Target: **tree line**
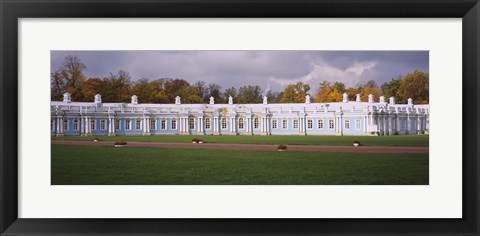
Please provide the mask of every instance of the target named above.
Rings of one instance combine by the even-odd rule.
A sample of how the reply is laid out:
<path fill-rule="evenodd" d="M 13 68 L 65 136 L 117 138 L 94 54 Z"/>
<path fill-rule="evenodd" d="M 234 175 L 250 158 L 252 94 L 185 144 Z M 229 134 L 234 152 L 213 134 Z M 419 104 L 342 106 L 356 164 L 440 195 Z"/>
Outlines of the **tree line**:
<path fill-rule="evenodd" d="M 232 87 L 222 90 L 221 86 L 215 83 L 207 83 L 203 81 L 198 81 L 192 84 L 183 79 L 164 78 L 152 80 L 143 78 L 134 82 L 128 72 L 120 70 L 116 73 L 111 73 L 103 78 L 86 78 L 83 72 L 88 68 L 77 56 L 67 56 L 63 64 L 51 74 L 51 99 L 55 101 L 62 100 L 64 92 L 71 93 L 72 101 L 83 102 L 91 102 L 96 94 L 102 94 L 102 102 L 129 103 L 133 94 L 137 95 L 140 103 L 175 103 L 175 96 L 181 96 L 181 103 L 192 104 L 203 104 L 209 102 L 210 97 L 214 97 L 216 103 L 227 103 L 230 95 L 236 103 L 242 104 L 251 103 L 261 103 L 264 94 L 260 86 L 256 85 L 243 86 L 239 88 Z M 310 92 L 310 85 L 302 82 L 287 85 L 283 91 L 279 92 L 268 90 L 265 95 L 270 103 L 304 103 L 306 95 L 310 95 L 312 100 L 316 102 L 337 102 L 342 101 L 342 94 L 347 93 L 351 101 L 355 100 L 356 94 L 361 94 L 362 101 L 366 101 L 369 94 L 373 94 L 377 100 L 381 94 L 387 98 L 393 96 L 398 103 L 405 103 L 410 96 L 417 103 L 428 103 L 428 74 L 417 70 L 404 76 L 400 76 L 379 86 L 372 80 L 361 86 L 346 88 L 344 83 L 339 82 L 331 83 L 326 81 L 322 82 L 314 97 Z"/>

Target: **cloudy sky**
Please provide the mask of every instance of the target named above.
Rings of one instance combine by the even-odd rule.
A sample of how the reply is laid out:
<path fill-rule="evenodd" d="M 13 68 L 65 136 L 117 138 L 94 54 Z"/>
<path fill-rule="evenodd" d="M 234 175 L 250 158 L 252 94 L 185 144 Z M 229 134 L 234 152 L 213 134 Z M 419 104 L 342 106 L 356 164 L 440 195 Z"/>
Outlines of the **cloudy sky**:
<path fill-rule="evenodd" d="M 275 91 L 281 91 L 286 85 L 300 81 L 310 84 L 315 92 L 321 81 L 341 82 L 345 83 L 346 87 L 357 86 L 369 80 L 375 80 L 379 85 L 399 75 L 404 75 L 417 69 L 427 72 L 429 71 L 429 51 L 51 51 L 51 72 L 57 70 L 62 64 L 67 54 L 79 57 L 88 68 L 84 73 L 87 77 L 105 78 L 110 72 L 115 73 L 120 70 L 128 71 L 134 81 L 143 78 L 155 79 L 164 78 L 181 78 L 193 83 L 199 80 L 203 80 L 207 83 L 217 83 L 224 89 L 232 86 L 237 87 L 248 85 L 258 85 L 265 89 L 269 87 Z"/>

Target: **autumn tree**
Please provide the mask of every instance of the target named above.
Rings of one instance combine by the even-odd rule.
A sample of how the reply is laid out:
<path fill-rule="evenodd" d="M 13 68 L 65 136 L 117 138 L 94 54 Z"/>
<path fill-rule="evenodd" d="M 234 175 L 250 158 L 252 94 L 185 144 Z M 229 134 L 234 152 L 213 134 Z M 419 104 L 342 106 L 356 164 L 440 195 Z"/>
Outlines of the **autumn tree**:
<path fill-rule="evenodd" d="M 408 98 L 412 98 L 414 103 L 429 103 L 429 74 L 418 70 L 415 71 L 406 75 L 403 79 L 399 88 L 399 92 L 400 96 L 403 100 L 407 100 Z"/>
<path fill-rule="evenodd" d="M 304 82 L 298 82 L 294 84 L 290 84 L 280 93 L 279 97 L 280 96 L 279 102 L 282 103 L 300 103 L 305 102 L 305 98 L 308 93 L 311 87 L 307 84 L 302 83 Z"/>
<path fill-rule="evenodd" d="M 102 94 L 102 101 L 109 102 L 130 102 L 131 96 L 133 95 L 131 92 L 131 78 L 129 73 L 121 70 L 116 73 L 117 74 L 110 73 L 108 77 L 104 78 L 104 88 Z"/>
<path fill-rule="evenodd" d="M 223 96 L 222 96 L 224 101 L 222 102 L 227 103 L 228 103 L 228 100 L 230 96 L 232 97 L 234 102 L 236 101 L 237 97 L 237 89 L 235 87 L 231 87 L 224 90 L 226 91 L 223 92 Z"/>
<path fill-rule="evenodd" d="M 374 96 L 374 100 L 376 100 L 379 98 L 380 94 L 379 88 L 378 87 L 375 81 L 371 80 L 370 80 L 363 86 L 359 87 L 359 89 L 361 96 L 361 100 L 364 101 L 368 101 L 368 97 L 370 93 L 371 94 Z"/>
<path fill-rule="evenodd" d="M 83 62 L 78 57 L 69 55 L 70 56 L 65 57 L 64 61 L 60 68 L 52 74 L 52 81 L 54 92 L 52 95 L 58 96 L 58 93 L 62 92 L 66 92 L 70 93 L 73 101 L 83 101 L 84 97 L 82 93 L 82 88 L 85 78 L 83 71 L 87 68 Z M 63 88 L 58 87 L 63 85 Z"/>
<path fill-rule="evenodd" d="M 101 94 L 103 93 L 104 85 L 104 81 L 98 78 L 89 78 L 84 82 L 82 87 L 81 88 L 82 97 L 88 102 L 89 101 L 94 101 L 94 98 L 96 94 Z"/>

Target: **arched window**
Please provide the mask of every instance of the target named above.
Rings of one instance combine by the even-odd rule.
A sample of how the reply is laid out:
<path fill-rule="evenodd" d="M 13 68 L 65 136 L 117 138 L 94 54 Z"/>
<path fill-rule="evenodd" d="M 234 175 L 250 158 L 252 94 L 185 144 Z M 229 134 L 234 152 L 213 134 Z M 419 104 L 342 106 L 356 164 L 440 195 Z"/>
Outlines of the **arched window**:
<path fill-rule="evenodd" d="M 73 122 L 73 129 L 74 131 L 78 131 L 79 130 L 78 121 L 79 123 L 78 119 L 74 119 Z"/>
<path fill-rule="evenodd" d="M 164 119 L 162 119 L 161 124 L 161 129 L 164 130 L 166 129 L 166 120 Z"/>
<path fill-rule="evenodd" d="M 333 130 L 335 127 L 334 123 L 334 119 L 329 119 L 329 129 Z"/>
<path fill-rule="evenodd" d="M 259 119 L 260 118 L 256 117 L 254 119 L 254 129 L 259 129 Z"/>
<path fill-rule="evenodd" d="M 226 118 L 222 118 L 221 122 L 222 128 L 223 129 L 227 129 L 227 119 Z"/>
<path fill-rule="evenodd" d="M 141 130 L 142 128 L 142 120 L 140 119 L 136 119 L 136 121 L 135 126 L 136 130 Z"/>
<path fill-rule="evenodd" d="M 350 120 L 348 119 L 347 118 L 344 122 L 344 126 L 346 130 L 350 129 Z"/>
<path fill-rule="evenodd" d="M 93 119 L 91 120 L 90 121 L 90 126 L 91 130 L 96 130 L 96 121 L 97 120 Z"/>
<path fill-rule="evenodd" d="M 244 129 L 244 118 L 239 118 L 238 123 L 238 128 L 240 129 Z"/>
<path fill-rule="evenodd" d="M 285 117 L 282 121 L 282 128 L 284 129 L 288 129 L 288 119 L 286 118 Z"/>
<path fill-rule="evenodd" d="M 100 130 L 106 130 L 106 120 L 104 119 L 103 118 L 100 122 Z"/>
<path fill-rule="evenodd" d="M 298 129 L 299 127 L 299 123 L 298 119 L 294 119 L 293 122 L 293 127 L 294 129 Z"/>
<path fill-rule="evenodd" d="M 211 129 L 211 122 L 210 118 L 206 117 L 208 118 L 205 118 L 205 129 L 209 129 L 207 130 Z"/>
<path fill-rule="evenodd" d="M 115 120 L 115 130 L 120 130 L 120 120 L 121 119 L 117 118 Z"/>
<path fill-rule="evenodd" d="M 177 128 L 177 121 L 174 117 L 171 121 L 171 128 L 172 130 L 176 130 Z"/>
<path fill-rule="evenodd" d="M 63 129 L 64 131 L 68 131 L 69 122 L 68 119 L 64 119 L 63 122 Z"/>
<path fill-rule="evenodd" d="M 157 123 L 155 118 L 154 118 L 150 120 L 150 130 L 156 130 L 157 126 L 156 128 L 157 125 L 155 124 Z"/>
<path fill-rule="evenodd" d="M 356 119 L 355 122 L 355 128 L 356 130 L 360 130 L 361 128 L 361 120 L 360 119 Z"/>
<path fill-rule="evenodd" d="M 131 119 L 127 118 L 125 121 L 125 129 L 127 130 L 131 130 Z"/>
<path fill-rule="evenodd" d="M 195 120 L 192 116 L 189 120 L 189 129 L 191 130 L 195 129 Z"/>

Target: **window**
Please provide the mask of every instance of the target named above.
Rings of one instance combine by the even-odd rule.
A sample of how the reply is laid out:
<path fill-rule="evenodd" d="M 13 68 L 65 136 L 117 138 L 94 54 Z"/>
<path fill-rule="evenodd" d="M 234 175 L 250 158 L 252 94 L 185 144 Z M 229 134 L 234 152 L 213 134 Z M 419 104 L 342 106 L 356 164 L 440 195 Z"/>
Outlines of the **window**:
<path fill-rule="evenodd" d="M 350 129 L 350 120 L 349 119 L 345 119 L 344 124 L 345 129 L 348 130 Z"/>
<path fill-rule="evenodd" d="M 329 129 L 334 129 L 335 127 L 334 123 L 334 119 L 329 119 Z"/>
<path fill-rule="evenodd" d="M 51 131 L 55 130 L 54 129 L 54 120 L 51 120 Z"/>
<path fill-rule="evenodd" d="M 142 128 L 142 120 L 140 119 L 136 119 L 135 122 L 136 120 L 135 125 L 135 129 L 137 130 L 141 130 Z"/>
<path fill-rule="evenodd" d="M 156 130 L 157 129 L 156 127 L 157 125 L 156 126 L 156 122 L 157 124 L 156 119 L 151 119 L 150 122 L 150 130 Z"/>
<path fill-rule="evenodd" d="M 128 119 L 126 119 L 125 122 L 125 129 L 127 130 L 131 130 L 132 128 L 132 120 Z"/>
<path fill-rule="evenodd" d="M 96 121 L 97 120 L 93 119 L 91 120 L 90 121 L 90 129 L 92 130 L 96 130 Z"/>
<path fill-rule="evenodd" d="M 125 122 L 125 129 L 127 130 L 131 130 L 131 120 L 130 119 L 126 119 Z"/>
<path fill-rule="evenodd" d="M 195 129 L 195 119 L 194 118 L 190 118 L 189 121 L 189 129 L 191 130 Z"/>
<path fill-rule="evenodd" d="M 323 119 L 321 118 L 317 120 L 318 124 L 318 129 L 323 129 L 324 128 Z"/>
<path fill-rule="evenodd" d="M 356 130 L 360 130 L 361 128 L 361 120 L 360 119 L 356 119 L 355 122 L 355 128 Z"/>
<path fill-rule="evenodd" d="M 294 129 L 298 129 L 299 125 L 299 123 L 298 119 L 294 119 L 293 123 L 293 127 Z"/>
<path fill-rule="evenodd" d="M 313 120 L 312 119 L 308 119 L 307 122 L 307 129 L 313 129 Z"/>
<path fill-rule="evenodd" d="M 68 119 L 64 119 L 63 122 L 63 131 L 68 131 L 68 128 L 69 124 Z"/>
<path fill-rule="evenodd" d="M 106 120 L 104 119 L 103 118 L 100 122 L 100 130 L 106 130 Z"/>
<path fill-rule="evenodd" d="M 166 120 L 164 119 L 162 119 L 161 124 L 161 129 L 164 130 L 166 129 Z"/>
<path fill-rule="evenodd" d="M 244 118 L 239 118 L 238 124 L 238 128 L 240 129 L 244 129 Z"/>
<path fill-rule="evenodd" d="M 273 129 L 277 129 L 278 127 L 278 123 L 277 119 L 272 119 L 272 127 Z"/>
<path fill-rule="evenodd" d="M 256 116 L 256 118 L 254 118 L 254 129 L 259 129 L 259 120 Z"/>
<path fill-rule="evenodd" d="M 171 128 L 172 130 L 176 130 L 177 128 L 177 122 L 175 118 L 171 120 Z"/>
<path fill-rule="evenodd" d="M 119 119 L 115 119 L 115 130 L 120 130 L 120 120 Z"/>
<path fill-rule="evenodd" d="M 78 119 L 74 119 L 73 122 L 73 129 L 74 131 L 78 131 L 79 129 L 79 123 L 78 125 L 79 120 Z"/>
<path fill-rule="evenodd" d="M 205 118 L 205 129 L 209 129 L 207 130 L 211 129 L 211 122 L 210 118 L 206 117 L 208 118 Z"/>
<path fill-rule="evenodd" d="M 288 119 L 284 118 L 282 121 L 282 128 L 284 129 L 288 129 Z"/>
<path fill-rule="evenodd" d="M 222 128 L 223 129 L 227 129 L 227 119 L 226 118 L 222 118 L 221 122 Z"/>

